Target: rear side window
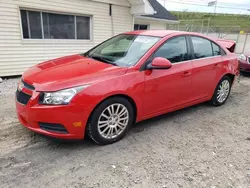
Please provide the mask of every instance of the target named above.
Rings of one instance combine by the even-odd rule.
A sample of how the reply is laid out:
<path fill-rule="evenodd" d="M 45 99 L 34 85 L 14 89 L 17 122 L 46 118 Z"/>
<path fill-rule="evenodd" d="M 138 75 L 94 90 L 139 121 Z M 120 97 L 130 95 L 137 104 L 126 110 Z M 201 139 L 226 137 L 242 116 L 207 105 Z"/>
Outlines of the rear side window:
<path fill-rule="evenodd" d="M 217 56 L 221 55 L 221 48 L 219 46 L 212 42 L 213 54 L 215 56 Z"/>
<path fill-rule="evenodd" d="M 194 58 L 197 59 L 209 57 L 213 56 L 213 51 L 211 43 L 212 42 L 208 40 L 200 37 L 191 37 L 192 43 L 193 43 L 194 53 Z"/>
<path fill-rule="evenodd" d="M 167 41 L 154 53 L 153 58 L 160 57 L 166 58 L 167 59 L 172 63 L 182 62 L 183 61 L 188 60 L 188 56 L 186 39 L 185 36 L 180 36 L 182 37 L 177 37 L 169 40 Z"/>

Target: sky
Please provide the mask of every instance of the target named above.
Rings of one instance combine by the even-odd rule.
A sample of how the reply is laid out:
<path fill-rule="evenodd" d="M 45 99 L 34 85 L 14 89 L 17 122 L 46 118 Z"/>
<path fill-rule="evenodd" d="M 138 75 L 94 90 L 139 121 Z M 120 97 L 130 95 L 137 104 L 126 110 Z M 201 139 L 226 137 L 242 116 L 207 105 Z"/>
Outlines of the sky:
<path fill-rule="evenodd" d="M 208 3 L 216 0 L 158 0 L 162 5 L 166 5 L 166 9 L 173 11 L 179 11 L 198 12 L 212 12 L 212 14 L 215 10 L 215 6 L 208 7 Z M 250 15 L 250 0 L 217 0 L 216 13 L 221 13 L 240 14 L 246 14 Z"/>

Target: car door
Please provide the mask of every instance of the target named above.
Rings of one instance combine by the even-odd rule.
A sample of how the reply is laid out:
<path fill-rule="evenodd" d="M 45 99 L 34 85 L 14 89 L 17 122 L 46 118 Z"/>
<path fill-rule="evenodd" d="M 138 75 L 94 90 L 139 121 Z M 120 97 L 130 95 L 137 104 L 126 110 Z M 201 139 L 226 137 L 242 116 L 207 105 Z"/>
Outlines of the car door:
<path fill-rule="evenodd" d="M 222 50 L 218 45 L 208 39 L 196 36 L 190 36 L 190 40 L 192 48 L 193 54 L 193 74 L 192 78 L 193 90 L 193 100 L 205 99 L 209 97 L 213 91 L 217 83 L 215 83 L 217 80 L 218 75 L 220 71 L 223 66 L 221 62 L 222 62 L 222 55 L 221 57 Z"/>
<path fill-rule="evenodd" d="M 159 47 L 151 57 L 148 63 L 151 63 L 154 58 L 159 57 L 167 58 L 172 64 L 172 68 L 165 70 L 145 70 L 145 85 L 144 104 L 145 114 L 151 114 L 156 113 L 162 111 L 167 111 L 167 109 L 171 109 L 184 104 L 190 101 L 191 97 L 191 89 L 192 85 L 191 81 L 192 75 L 192 63 L 190 60 L 188 42 L 187 44 L 186 36 L 180 36 L 178 37 L 170 38 L 160 47 Z"/>

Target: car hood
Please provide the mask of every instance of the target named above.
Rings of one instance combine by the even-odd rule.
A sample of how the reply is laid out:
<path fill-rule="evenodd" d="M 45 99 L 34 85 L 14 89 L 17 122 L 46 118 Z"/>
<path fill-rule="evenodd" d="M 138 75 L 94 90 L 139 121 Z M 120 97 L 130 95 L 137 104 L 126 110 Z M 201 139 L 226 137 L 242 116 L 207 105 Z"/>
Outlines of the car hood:
<path fill-rule="evenodd" d="M 29 84 L 31 84 L 35 87 L 37 91 L 56 91 L 61 89 L 73 87 L 93 83 L 121 75 L 126 73 L 127 68 L 115 66 L 110 64 L 105 63 L 89 58 L 87 58 L 81 55 L 71 55 L 73 56 L 68 56 L 44 62 L 30 68 L 23 74 L 22 79 Z"/>

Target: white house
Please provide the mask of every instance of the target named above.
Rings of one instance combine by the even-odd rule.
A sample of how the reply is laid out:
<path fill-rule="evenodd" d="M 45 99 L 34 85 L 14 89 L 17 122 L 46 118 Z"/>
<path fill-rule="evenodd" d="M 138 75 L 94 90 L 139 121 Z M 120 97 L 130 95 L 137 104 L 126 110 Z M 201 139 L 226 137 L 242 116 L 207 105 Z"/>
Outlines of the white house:
<path fill-rule="evenodd" d="M 153 9 L 154 9 L 154 14 L 142 15 L 135 15 L 135 20 L 134 29 L 137 30 L 142 29 L 140 30 L 151 29 L 166 29 L 166 26 L 169 24 L 175 24 L 179 23 L 179 22 L 176 17 L 169 12 L 156 0 L 148 0 L 148 1 Z"/>
<path fill-rule="evenodd" d="M 19 75 L 29 67 L 38 63 L 54 58 L 71 54 L 82 53 L 86 51 L 95 45 L 114 35 L 135 29 L 166 29 L 166 23 L 176 22 L 177 19 L 168 12 L 155 0 L 0 0 L 0 77 L 7 76 Z"/>

